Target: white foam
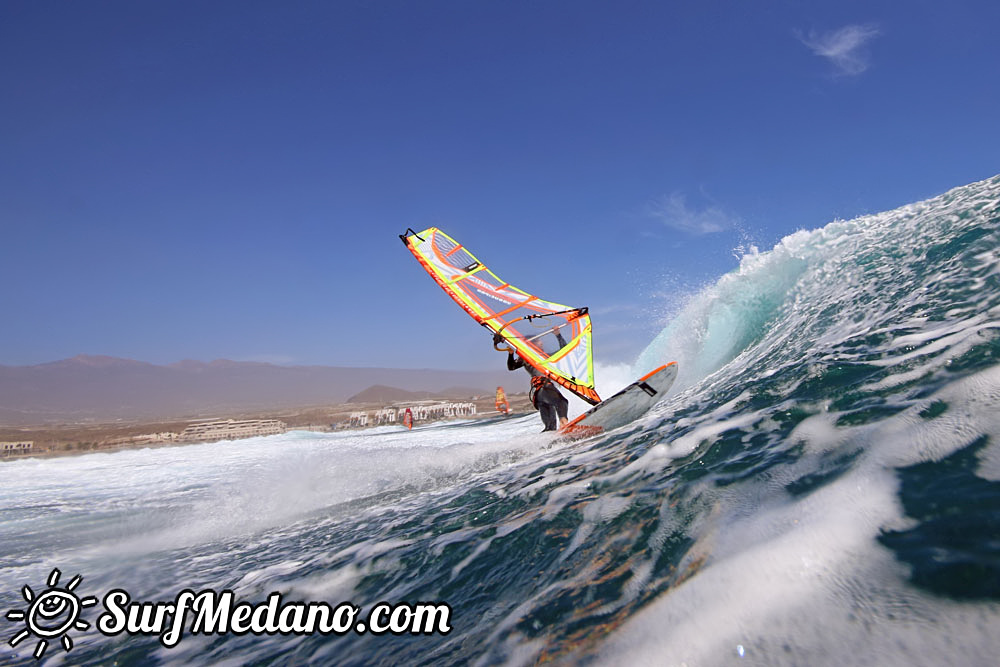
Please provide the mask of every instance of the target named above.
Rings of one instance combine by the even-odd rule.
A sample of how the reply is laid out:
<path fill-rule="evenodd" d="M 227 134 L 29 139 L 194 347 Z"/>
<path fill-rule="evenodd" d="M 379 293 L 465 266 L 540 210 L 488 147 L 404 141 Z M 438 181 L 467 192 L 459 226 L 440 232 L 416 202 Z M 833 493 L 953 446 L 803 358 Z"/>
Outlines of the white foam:
<path fill-rule="evenodd" d="M 61 554 L 38 554 L 49 560 L 66 559 L 71 553 L 96 559 L 126 557 L 227 539 L 287 526 L 321 513 L 355 512 L 345 504 L 371 498 L 373 502 L 388 492 L 414 495 L 434 489 L 446 489 L 539 452 L 536 418 L 504 420 L 484 427 L 439 426 L 419 433 L 388 430 L 382 432 L 296 433 L 247 440 L 56 458 L 13 461 L 0 466 L 0 504 L 24 519 L 0 522 L 0 537 L 15 530 L 22 541 L 35 534 L 37 544 L 68 543 Z M 71 529 L 73 540 L 58 537 Z"/>
<path fill-rule="evenodd" d="M 633 617 L 600 648 L 598 659 L 606 664 L 728 664 L 739 657 L 767 665 L 831 664 L 988 664 L 1000 651 L 1000 634 L 984 630 L 1000 622 L 1000 605 L 987 602 L 956 603 L 921 592 L 907 583 L 908 570 L 875 540 L 882 530 L 909 525 L 897 500 L 896 468 L 946 457 L 986 432 L 1000 442 L 1000 367 L 994 367 L 948 386 L 901 413 L 875 424 L 844 428 L 835 427 L 836 413 L 821 413 L 803 421 L 788 438 L 815 453 L 848 447 L 862 451 L 858 463 L 840 478 L 793 502 L 761 481 L 759 496 L 744 489 L 722 492 L 710 530 L 697 530 L 709 562 L 693 577 L 668 592 Z M 980 473 L 997 474 L 998 448 L 994 443 L 981 455 Z M 949 410 L 929 421 L 918 414 L 935 401 L 947 403 Z M 799 466 L 808 471 L 810 463 L 801 460 Z M 745 506 L 755 496 L 761 504 Z"/>

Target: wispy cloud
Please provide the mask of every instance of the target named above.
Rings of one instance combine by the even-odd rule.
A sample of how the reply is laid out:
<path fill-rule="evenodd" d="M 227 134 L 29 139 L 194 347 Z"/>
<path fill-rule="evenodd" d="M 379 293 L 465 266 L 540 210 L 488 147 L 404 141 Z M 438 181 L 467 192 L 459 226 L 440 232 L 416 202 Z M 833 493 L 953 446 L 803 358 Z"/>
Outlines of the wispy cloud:
<path fill-rule="evenodd" d="M 864 45 L 881 33 L 873 23 L 865 25 L 849 25 L 833 31 L 822 33 L 811 31 L 807 34 L 796 33 L 797 38 L 817 55 L 828 59 L 835 68 L 835 74 L 841 76 L 857 76 L 869 68 L 868 54 L 864 50 Z"/>
<path fill-rule="evenodd" d="M 738 222 L 738 218 L 727 212 L 717 205 L 712 205 L 702 208 L 689 206 L 684 195 L 680 193 L 675 193 L 669 196 L 664 197 L 652 203 L 648 209 L 648 214 L 670 228 L 691 234 L 698 235 L 717 233 L 730 229 Z"/>

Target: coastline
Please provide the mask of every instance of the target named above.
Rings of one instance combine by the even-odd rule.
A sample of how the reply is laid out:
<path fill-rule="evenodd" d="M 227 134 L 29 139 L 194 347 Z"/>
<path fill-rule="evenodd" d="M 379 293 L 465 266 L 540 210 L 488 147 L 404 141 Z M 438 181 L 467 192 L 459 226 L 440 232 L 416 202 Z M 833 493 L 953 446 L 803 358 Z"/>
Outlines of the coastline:
<path fill-rule="evenodd" d="M 192 422 L 205 419 L 205 414 L 171 418 L 119 420 L 109 422 L 83 421 L 11 427 L 0 425 L 0 441 L 30 441 L 35 444 L 28 452 L 0 456 L 0 464 L 8 461 L 137 449 L 180 446 L 218 442 L 223 440 L 145 440 L 136 442 L 122 441 L 148 434 L 180 433 Z M 389 407 L 405 407 L 400 404 L 364 403 L 343 403 L 337 404 L 278 409 L 214 413 L 213 418 L 238 420 L 275 419 L 285 423 L 287 431 L 305 430 L 323 432 L 346 430 L 362 431 L 373 426 L 352 427 L 346 426 L 352 413 L 364 411 L 369 413 Z M 477 411 L 475 415 L 457 418 L 480 420 L 498 416 L 494 403 L 494 397 L 458 397 L 449 400 L 475 403 Z M 513 414 L 522 414 L 534 410 L 525 394 L 507 394 Z M 450 418 L 435 418 L 426 422 L 447 420 Z"/>

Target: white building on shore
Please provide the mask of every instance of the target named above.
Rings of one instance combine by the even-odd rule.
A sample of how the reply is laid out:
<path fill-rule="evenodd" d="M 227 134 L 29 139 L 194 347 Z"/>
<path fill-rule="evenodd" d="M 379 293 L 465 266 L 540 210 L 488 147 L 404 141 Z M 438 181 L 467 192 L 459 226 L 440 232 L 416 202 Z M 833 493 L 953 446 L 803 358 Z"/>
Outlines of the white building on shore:
<path fill-rule="evenodd" d="M 388 407 L 377 410 L 370 414 L 366 412 L 352 412 L 348 420 L 335 428 L 357 428 L 372 425 L 388 425 L 402 423 L 406 410 L 410 410 L 411 416 L 415 422 L 460 417 L 468 417 L 477 415 L 476 404 L 471 402 L 456 403 L 452 402 L 436 402 L 426 401 L 403 407 Z"/>
<path fill-rule="evenodd" d="M 475 416 L 477 412 L 475 403 L 433 403 L 407 406 L 398 409 L 398 419 L 401 420 L 403 415 L 408 408 L 411 412 L 412 416 L 415 421 L 424 421 L 428 420 L 468 416 Z"/>
<path fill-rule="evenodd" d="M 32 441 L 18 441 L 16 442 L 0 442 L 0 455 L 5 456 L 24 454 L 29 452 L 32 450 L 34 442 Z"/>
<path fill-rule="evenodd" d="M 227 439 L 239 439 L 262 436 L 281 434 L 287 432 L 287 423 L 277 420 L 260 419 L 248 420 L 201 420 L 193 422 L 177 436 L 178 441 L 199 442 L 208 442 Z"/>

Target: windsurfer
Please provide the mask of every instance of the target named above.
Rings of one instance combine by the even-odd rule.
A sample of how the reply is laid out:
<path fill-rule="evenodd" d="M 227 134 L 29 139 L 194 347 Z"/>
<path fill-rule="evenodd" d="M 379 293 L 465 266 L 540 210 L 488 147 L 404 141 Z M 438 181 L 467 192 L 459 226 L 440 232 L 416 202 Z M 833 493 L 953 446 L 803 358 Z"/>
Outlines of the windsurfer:
<path fill-rule="evenodd" d="M 507 367 L 510 372 L 523 367 L 531 377 L 531 387 L 529 391 L 529 396 L 534 406 L 539 412 L 544 425 L 543 432 L 556 430 L 568 422 L 568 401 L 558 390 L 552 381 L 529 364 L 527 364 L 517 355 L 512 351 L 508 351 Z"/>

